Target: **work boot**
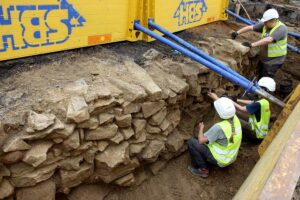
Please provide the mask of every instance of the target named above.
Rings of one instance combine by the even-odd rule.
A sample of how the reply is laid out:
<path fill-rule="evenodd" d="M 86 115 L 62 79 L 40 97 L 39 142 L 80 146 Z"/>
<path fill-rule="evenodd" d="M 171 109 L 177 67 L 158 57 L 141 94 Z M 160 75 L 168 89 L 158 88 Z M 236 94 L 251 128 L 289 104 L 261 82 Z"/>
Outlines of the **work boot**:
<path fill-rule="evenodd" d="M 188 166 L 188 170 L 194 175 L 199 176 L 203 178 L 207 178 L 209 174 L 209 170 L 205 168 L 200 168 L 198 169 L 191 166 Z"/>

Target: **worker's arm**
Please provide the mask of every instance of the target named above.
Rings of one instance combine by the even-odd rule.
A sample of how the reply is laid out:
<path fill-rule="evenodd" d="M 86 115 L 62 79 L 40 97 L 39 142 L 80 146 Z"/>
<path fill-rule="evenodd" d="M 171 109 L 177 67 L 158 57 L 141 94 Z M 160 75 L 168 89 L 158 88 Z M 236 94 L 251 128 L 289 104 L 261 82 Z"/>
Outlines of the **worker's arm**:
<path fill-rule="evenodd" d="M 199 124 L 198 142 L 201 144 L 204 144 L 208 142 L 208 140 L 206 136 L 205 136 L 203 132 L 204 130 L 204 124 L 205 123 L 201 122 Z"/>
<path fill-rule="evenodd" d="M 241 103 L 247 105 L 251 104 L 255 101 L 249 100 L 237 99 L 237 103 Z"/>
<path fill-rule="evenodd" d="M 252 47 L 254 47 L 266 45 L 272 43 L 274 41 L 273 37 L 269 36 L 269 37 L 264 38 L 258 41 L 251 44 Z"/>
<path fill-rule="evenodd" d="M 235 102 L 234 103 L 234 104 L 236 108 L 237 109 L 242 112 L 247 113 L 248 113 L 246 106 L 242 106 Z"/>
<path fill-rule="evenodd" d="M 248 26 L 244 27 L 243 28 L 237 31 L 238 36 L 239 35 L 253 30 L 253 25 Z"/>

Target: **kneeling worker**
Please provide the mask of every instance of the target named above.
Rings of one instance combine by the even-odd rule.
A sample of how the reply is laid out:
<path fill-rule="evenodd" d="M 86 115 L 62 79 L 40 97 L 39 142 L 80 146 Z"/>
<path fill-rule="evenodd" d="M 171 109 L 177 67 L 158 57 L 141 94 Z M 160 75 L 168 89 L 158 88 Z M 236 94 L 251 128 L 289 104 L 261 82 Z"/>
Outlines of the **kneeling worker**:
<path fill-rule="evenodd" d="M 199 123 L 199 134 L 197 138 L 195 136 L 187 141 L 189 152 L 191 156 L 191 166 L 188 167 L 189 171 L 193 174 L 204 178 L 209 176 L 209 165 L 212 165 L 220 167 L 225 167 L 229 165 L 235 161 L 237 157 L 242 138 L 241 124 L 239 120 L 236 115 L 236 110 L 233 101 L 225 97 L 218 98 L 217 94 L 211 93 L 208 94 L 214 101 L 214 106 L 217 112 L 221 119 L 221 121 L 212 126 L 207 132 L 203 133 L 204 127 L 203 122 Z"/>
<path fill-rule="evenodd" d="M 271 117 L 270 105 L 269 101 L 263 98 L 257 101 L 247 100 L 238 99 L 237 102 L 238 103 L 234 103 L 236 108 L 243 113 L 249 115 L 249 122 L 248 124 L 247 119 L 243 119 L 242 115 L 238 114 L 241 120 L 244 131 L 243 130 L 244 135 L 246 138 L 255 142 L 261 142 L 262 139 L 267 135 L 269 128 L 270 117 Z M 269 77 L 263 77 L 258 81 L 258 85 L 262 88 L 268 92 L 274 92 L 276 88 L 276 85 L 275 80 Z M 240 105 L 239 103 L 243 104 L 245 105 Z"/>

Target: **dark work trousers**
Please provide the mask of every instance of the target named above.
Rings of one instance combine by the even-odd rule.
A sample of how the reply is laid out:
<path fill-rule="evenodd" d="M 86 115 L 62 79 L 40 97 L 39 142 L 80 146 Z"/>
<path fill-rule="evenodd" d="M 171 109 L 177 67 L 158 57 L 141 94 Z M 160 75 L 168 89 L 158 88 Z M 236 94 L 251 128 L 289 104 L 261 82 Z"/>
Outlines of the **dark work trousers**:
<path fill-rule="evenodd" d="M 259 72 L 259 78 L 265 77 L 269 77 L 274 78 L 275 75 L 277 71 L 283 64 L 274 64 L 272 65 L 264 63 L 260 61 L 258 64 Z"/>
<path fill-rule="evenodd" d="M 195 137 L 193 137 L 187 141 L 188 148 L 191 158 L 191 162 L 193 167 L 198 169 L 201 168 L 206 168 L 206 170 L 209 166 L 210 165 L 218 166 L 217 162 L 213 156 L 209 149 L 205 144 L 201 144 L 199 143 L 197 138 Z"/>
<path fill-rule="evenodd" d="M 249 122 L 249 118 L 248 115 L 240 111 L 237 111 L 236 114 L 238 117 L 241 123 L 242 129 L 242 136 L 243 134 L 242 140 L 245 142 L 250 142 L 256 144 L 260 143 L 262 140 L 263 139 L 258 139 L 254 130 L 252 130 L 252 128 Z"/>

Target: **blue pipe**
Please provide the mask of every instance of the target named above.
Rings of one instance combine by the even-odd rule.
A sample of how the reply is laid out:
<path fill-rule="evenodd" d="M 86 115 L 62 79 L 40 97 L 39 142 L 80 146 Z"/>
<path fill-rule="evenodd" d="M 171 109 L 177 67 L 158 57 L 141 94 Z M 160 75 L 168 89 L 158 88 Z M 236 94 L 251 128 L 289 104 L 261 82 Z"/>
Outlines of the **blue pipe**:
<path fill-rule="evenodd" d="M 236 72 L 229 67 L 221 63 L 212 57 L 206 54 L 194 46 L 177 36 L 165 29 L 157 24 L 152 21 L 154 20 L 149 19 L 148 21 L 148 25 L 162 33 L 178 43 L 182 45 L 196 54 L 207 60 L 212 63 L 216 65 L 222 69 L 232 74 L 233 75 L 238 77 L 243 80 L 248 81 L 245 77 Z"/>
<path fill-rule="evenodd" d="M 226 12 L 232 16 L 236 17 L 239 20 L 243 22 L 248 25 L 253 25 L 257 23 L 257 22 L 250 20 L 246 19 L 227 9 L 226 8 Z M 295 46 L 288 44 L 288 48 L 293 51 L 297 53 L 300 53 L 300 50 Z M 291 32 L 288 33 L 288 34 L 293 36 L 296 37 L 300 37 L 300 34 L 295 33 Z"/>
<path fill-rule="evenodd" d="M 216 65 L 206 60 L 194 53 L 171 41 L 148 29 L 144 27 L 137 22 L 135 22 L 134 25 L 135 29 L 140 31 L 150 36 L 167 45 L 190 58 L 194 59 L 196 61 L 212 70 L 218 74 L 229 80 L 234 83 L 241 86 L 242 87 L 246 90 L 252 93 L 260 89 L 259 87 L 255 85 L 253 86 L 251 82 L 248 79 L 247 81 L 236 76 L 227 71 L 225 71 Z"/>
<path fill-rule="evenodd" d="M 293 32 L 288 32 L 288 34 L 297 38 L 300 38 L 300 34 Z"/>

